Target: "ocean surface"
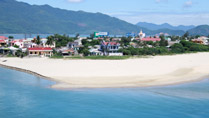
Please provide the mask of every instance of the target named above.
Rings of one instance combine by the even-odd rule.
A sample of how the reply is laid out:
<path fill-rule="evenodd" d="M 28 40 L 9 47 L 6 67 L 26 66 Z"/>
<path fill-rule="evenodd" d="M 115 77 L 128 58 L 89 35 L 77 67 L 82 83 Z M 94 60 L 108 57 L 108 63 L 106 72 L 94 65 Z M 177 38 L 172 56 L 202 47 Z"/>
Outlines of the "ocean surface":
<path fill-rule="evenodd" d="M 42 38 L 47 38 L 47 37 L 55 34 L 0 34 L 0 36 L 6 36 L 7 37 L 12 36 L 15 38 L 13 39 L 17 39 L 32 38 L 39 36 L 38 35 Z M 84 34 L 80 34 L 80 37 L 88 37 L 91 35 Z M 124 35 L 108 35 L 111 37 L 121 37 Z M 70 37 L 74 37 L 77 35 L 75 34 L 65 34 Z M 61 35 L 63 35 L 62 33 Z"/>
<path fill-rule="evenodd" d="M 59 90 L 51 89 L 50 85 L 56 84 L 54 82 L 48 81 L 29 74 L 8 69 L 0 68 L 0 118 L 209 118 L 209 80 L 204 80 L 200 82 L 190 83 L 179 85 L 160 87 L 134 88 L 120 88 L 112 89 L 114 88 L 102 89 L 90 89 L 68 90 Z"/>

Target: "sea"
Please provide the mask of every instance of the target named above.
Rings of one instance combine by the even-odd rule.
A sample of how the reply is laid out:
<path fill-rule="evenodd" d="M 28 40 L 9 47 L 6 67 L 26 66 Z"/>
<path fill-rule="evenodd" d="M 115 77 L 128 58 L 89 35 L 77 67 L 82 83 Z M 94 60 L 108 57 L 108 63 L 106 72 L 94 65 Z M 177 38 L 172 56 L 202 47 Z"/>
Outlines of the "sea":
<path fill-rule="evenodd" d="M 46 80 L 26 73 L 8 69 L 0 68 L 0 118 L 209 118 L 209 80 L 207 79 L 202 81 L 189 83 L 185 84 L 156 87 L 134 88 L 118 88 L 82 89 L 60 90 L 50 88 L 51 85 L 55 84 L 55 82 Z"/>
<path fill-rule="evenodd" d="M 20 39 L 33 38 L 39 36 L 42 38 L 47 38 L 47 37 L 55 34 L 0 34 L 0 36 L 5 36 L 6 37 L 13 36 L 15 40 L 16 39 Z M 59 34 L 61 35 L 65 35 L 70 37 L 74 37 L 77 35 L 75 34 Z M 90 37 L 90 35 L 88 34 L 80 34 L 80 37 Z M 109 37 L 122 37 L 125 35 L 109 35 Z"/>

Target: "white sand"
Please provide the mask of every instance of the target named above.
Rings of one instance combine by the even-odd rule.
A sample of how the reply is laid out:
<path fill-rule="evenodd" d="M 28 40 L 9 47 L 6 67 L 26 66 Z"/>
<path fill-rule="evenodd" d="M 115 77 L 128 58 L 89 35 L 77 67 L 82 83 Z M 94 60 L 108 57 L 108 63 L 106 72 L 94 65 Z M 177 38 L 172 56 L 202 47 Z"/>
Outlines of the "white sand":
<path fill-rule="evenodd" d="M 196 81 L 208 77 L 209 73 L 209 53 L 197 53 L 195 54 L 187 54 L 171 56 L 157 56 L 149 58 L 143 58 L 123 60 L 66 60 L 58 59 L 36 58 L 26 58 L 22 59 L 18 58 L 0 58 L 0 64 L 24 69 L 32 71 L 51 78 L 59 83 L 53 86 L 55 88 L 86 88 L 115 87 L 129 87 L 154 86 L 175 84 L 187 82 Z M 3 60 L 7 60 L 7 62 L 2 62 Z"/>

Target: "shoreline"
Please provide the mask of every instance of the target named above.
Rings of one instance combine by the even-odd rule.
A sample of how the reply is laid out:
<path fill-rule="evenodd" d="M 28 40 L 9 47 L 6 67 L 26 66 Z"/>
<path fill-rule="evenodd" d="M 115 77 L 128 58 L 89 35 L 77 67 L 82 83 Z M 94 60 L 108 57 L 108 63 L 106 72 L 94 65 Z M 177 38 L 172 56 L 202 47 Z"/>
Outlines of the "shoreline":
<path fill-rule="evenodd" d="M 91 61 L 93 60 L 60 60 L 42 59 L 36 58 L 38 59 L 30 59 L 6 58 L 2 58 L 10 61 L 16 61 L 16 63 L 12 62 L 11 64 L 6 62 L 0 62 L 0 67 L 6 68 L 23 72 L 48 80 L 56 82 L 56 84 L 51 86 L 51 88 L 60 89 L 68 89 L 91 88 L 122 88 L 149 87 L 175 85 L 186 83 L 195 82 L 203 80 L 209 78 L 209 64 L 207 58 L 203 60 L 198 61 L 194 61 L 192 58 L 188 64 L 193 64 L 191 65 L 187 67 L 183 62 L 179 64 L 173 64 L 173 68 L 171 63 L 170 68 L 166 65 L 160 62 L 159 63 L 153 62 L 158 66 L 162 64 L 163 66 L 156 69 L 154 65 L 148 64 L 151 68 L 150 73 L 152 74 L 147 74 L 147 69 L 149 70 L 150 68 L 145 68 L 147 65 L 142 63 L 137 65 L 144 66 L 139 68 L 139 74 L 135 76 L 135 72 L 130 71 L 127 75 L 127 73 L 123 73 L 124 68 L 117 67 L 124 63 L 123 67 L 131 68 L 138 69 L 134 65 L 130 65 L 137 62 L 143 62 L 160 61 L 156 58 L 164 58 L 157 56 L 156 57 L 143 59 L 132 59 L 115 61 L 107 60 Z M 116 67 L 111 69 L 114 72 L 105 74 L 101 74 L 101 71 L 104 71 L 106 68 L 106 64 L 100 64 L 104 66 L 104 70 L 97 70 L 99 62 L 116 63 Z M 194 57 L 202 59 L 201 56 L 205 54 L 209 58 L 209 53 L 196 53 L 194 54 L 181 55 L 173 56 L 164 56 L 167 58 L 174 58 L 173 60 L 177 60 L 175 58 L 178 57 L 177 59 L 185 57 Z M 46 68 L 42 63 L 38 69 L 31 66 L 35 66 L 28 63 L 27 67 L 22 65 L 26 64 L 29 60 L 38 63 L 38 62 L 50 64 L 54 68 L 48 69 L 51 67 Z M 74 71 L 63 71 L 65 72 L 60 71 L 56 71 L 56 68 L 62 67 L 66 69 L 66 66 L 70 66 L 75 67 L 77 62 L 78 70 L 80 69 L 80 73 L 76 71 L 77 67 Z M 95 73 L 90 71 L 85 72 L 84 69 L 90 69 L 92 67 L 97 68 L 94 69 Z M 146 69 L 140 75 L 140 68 L 144 68 L 143 67 Z M 121 73 L 119 77 L 116 72 Z M 91 66 L 84 67 L 86 64 Z M 55 69 L 54 72 L 48 72 Z M 159 69 L 162 69 L 163 72 L 159 71 Z M 84 68 L 83 71 L 80 67 Z M 181 68 L 180 65 L 184 65 Z M 195 62 L 194 64 L 190 62 Z M 126 65 L 129 64 L 130 67 Z M 123 77 L 122 73 L 125 75 Z M 66 75 L 59 76 L 63 74 Z M 15 63 L 21 64 L 19 65 Z M 45 70 L 49 69 L 49 71 Z M 93 63 L 94 65 L 90 64 Z M 68 72 L 68 74 L 65 73 Z"/>
<path fill-rule="evenodd" d="M 60 83 L 60 82 L 55 80 L 55 79 L 48 77 L 45 76 L 35 72 L 28 70 L 15 67 L 5 65 L 1 64 L 0 63 L 0 67 L 13 70 L 26 73 L 31 74 L 31 75 L 39 77 L 39 78 L 55 82 L 57 83 L 55 85 L 51 85 L 50 88 L 65 90 L 74 89 L 82 89 L 89 88 L 87 89 L 102 88 L 133 88 L 148 87 L 156 87 L 169 86 L 183 84 L 196 82 L 204 80 L 209 78 L 209 74 L 206 76 L 201 77 L 197 79 L 187 81 L 183 82 L 179 82 L 171 84 L 154 85 L 140 86 L 128 86 L 112 87 L 73 87 L 70 85 L 66 85 L 66 83 Z"/>
<path fill-rule="evenodd" d="M 8 69 L 15 70 L 21 72 L 22 72 L 33 75 L 34 76 L 36 76 L 43 79 L 56 82 L 57 81 L 52 78 L 39 74 L 39 73 L 24 69 L 15 67 L 9 66 L 2 64 L 0 64 L 0 67 Z"/>

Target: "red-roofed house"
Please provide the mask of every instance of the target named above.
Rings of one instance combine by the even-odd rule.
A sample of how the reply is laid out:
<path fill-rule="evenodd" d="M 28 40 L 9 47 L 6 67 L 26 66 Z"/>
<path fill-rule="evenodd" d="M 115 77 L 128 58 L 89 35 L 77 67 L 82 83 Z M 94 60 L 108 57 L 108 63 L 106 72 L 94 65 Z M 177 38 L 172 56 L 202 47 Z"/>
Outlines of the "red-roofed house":
<path fill-rule="evenodd" d="M 120 43 L 114 42 L 102 42 L 101 47 L 100 51 L 101 50 L 104 54 L 104 55 L 111 56 L 123 56 L 123 53 L 117 51 L 120 49 Z"/>
<path fill-rule="evenodd" d="M 151 41 L 156 42 L 162 40 L 159 38 L 147 37 L 146 38 L 142 38 L 141 41 Z"/>
<path fill-rule="evenodd" d="M 53 51 L 52 48 L 46 47 L 36 47 L 32 48 L 28 48 L 28 55 L 31 56 L 41 56 L 44 57 L 42 56 L 47 57 L 45 56 L 51 57 L 53 55 Z"/>
<path fill-rule="evenodd" d="M 0 47 L 6 45 L 6 41 L 1 39 L 0 40 Z"/>
<path fill-rule="evenodd" d="M 0 36 L 0 40 L 7 40 L 8 38 L 4 36 Z"/>

